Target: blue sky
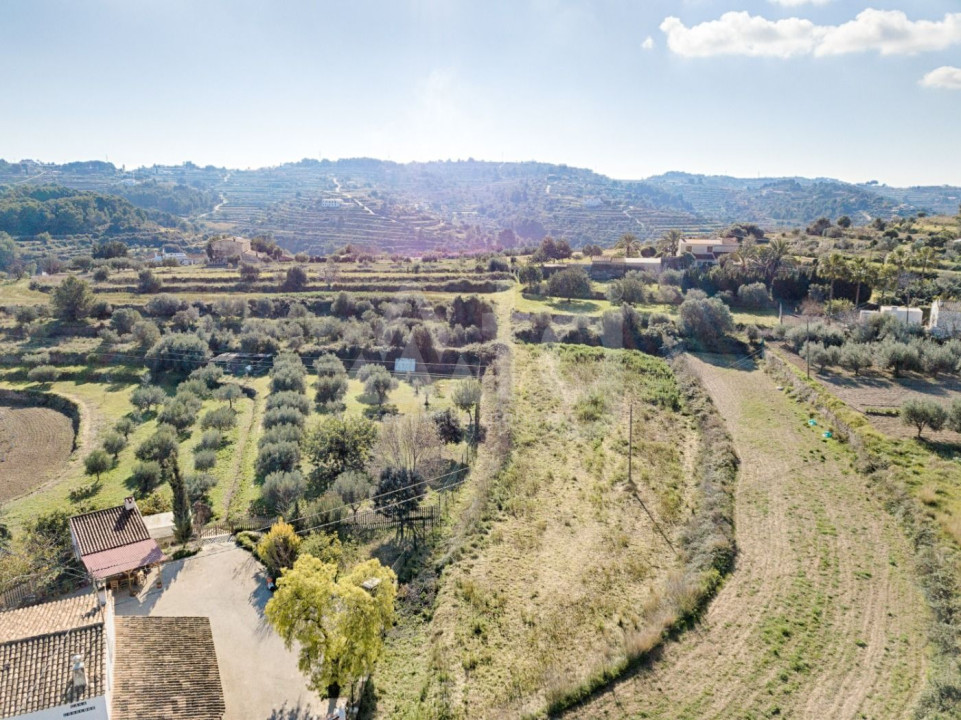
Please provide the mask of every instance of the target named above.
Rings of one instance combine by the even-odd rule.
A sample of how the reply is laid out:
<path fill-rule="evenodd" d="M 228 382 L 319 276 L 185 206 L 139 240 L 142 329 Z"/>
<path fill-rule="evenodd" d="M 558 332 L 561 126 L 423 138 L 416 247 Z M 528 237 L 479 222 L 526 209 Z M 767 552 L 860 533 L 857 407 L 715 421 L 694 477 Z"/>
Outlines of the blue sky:
<path fill-rule="evenodd" d="M 906 184 L 961 184 L 961 5 L 955 0 L 721 0 L 570 2 L 562 0 L 356 0 L 352 2 L 212 0 L 6 0 L 0 4 L 0 158 L 58 161 L 107 158 L 119 165 L 192 162 L 246 168 L 314 157 L 372 156 L 400 161 L 458 158 L 563 162 L 622 178 L 638 178 L 669 170 L 740 175 L 799 175 Z"/>

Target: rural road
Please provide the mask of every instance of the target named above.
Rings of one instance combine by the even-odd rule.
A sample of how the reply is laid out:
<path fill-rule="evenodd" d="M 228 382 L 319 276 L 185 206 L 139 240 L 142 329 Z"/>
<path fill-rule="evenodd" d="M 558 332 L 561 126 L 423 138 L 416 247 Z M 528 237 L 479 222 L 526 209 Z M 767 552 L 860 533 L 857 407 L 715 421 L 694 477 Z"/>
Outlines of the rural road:
<path fill-rule="evenodd" d="M 736 568 L 712 603 L 702 623 L 666 646 L 660 657 L 612 686 L 588 703 L 569 712 L 566 717 L 685 719 L 771 717 L 826 719 L 907 717 L 925 679 L 925 602 L 911 578 L 909 548 L 893 520 L 850 466 L 847 454 L 832 441 L 822 440 L 823 427 L 809 428 L 806 415 L 759 369 L 729 369 L 721 359 L 707 357 L 691 361 L 727 424 L 742 462 L 736 492 L 736 534 L 739 551 Z"/>

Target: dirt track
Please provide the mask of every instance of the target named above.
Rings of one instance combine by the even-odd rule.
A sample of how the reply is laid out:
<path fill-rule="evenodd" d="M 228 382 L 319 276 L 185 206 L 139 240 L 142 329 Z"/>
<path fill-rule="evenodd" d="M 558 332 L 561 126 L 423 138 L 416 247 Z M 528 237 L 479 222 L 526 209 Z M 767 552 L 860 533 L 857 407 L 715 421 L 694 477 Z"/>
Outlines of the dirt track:
<path fill-rule="evenodd" d="M 736 529 L 739 554 L 736 569 L 713 602 L 701 626 L 666 646 L 661 657 L 566 716 L 570 717 L 727 718 L 781 717 L 822 719 L 907 717 L 924 681 L 925 604 L 911 577 L 907 544 L 893 521 L 850 468 L 845 454 L 831 441 L 821 440 L 821 428 L 809 428 L 798 407 L 781 393 L 762 371 L 726 369 L 718 358 L 716 366 L 700 360 L 692 361 L 727 423 L 742 461 L 736 496 Z"/>

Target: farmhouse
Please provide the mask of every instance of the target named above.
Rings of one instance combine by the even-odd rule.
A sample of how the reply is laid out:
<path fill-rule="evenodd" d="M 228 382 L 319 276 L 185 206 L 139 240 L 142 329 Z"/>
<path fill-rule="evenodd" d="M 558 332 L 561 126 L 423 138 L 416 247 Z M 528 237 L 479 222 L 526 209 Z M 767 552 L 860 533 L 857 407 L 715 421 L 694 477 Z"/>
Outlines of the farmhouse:
<path fill-rule="evenodd" d="M 678 257 L 689 254 L 695 257 L 695 264 L 703 266 L 715 265 L 722 256 L 738 251 L 739 247 L 738 241 L 728 238 L 686 238 L 679 243 L 677 253 Z"/>
<path fill-rule="evenodd" d="M 209 253 L 213 259 L 225 259 L 233 257 L 239 257 L 245 253 L 252 253 L 251 243 L 249 239 L 236 237 L 212 240 L 209 245 Z"/>
<path fill-rule="evenodd" d="M 928 327 L 929 331 L 933 334 L 940 337 L 956 337 L 961 336 L 961 302 L 947 302 L 937 299 L 932 303 Z"/>
<path fill-rule="evenodd" d="M 343 205 L 340 199 L 334 198 L 323 198 L 321 201 L 321 208 L 339 208 Z"/>
<path fill-rule="evenodd" d="M 171 250 L 167 248 L 162 248 L 160 253 L 155 254 L 149 261 L 161 263 L 168 259 L 175 260 L 180 266 L 189 266 L 203 264 L 206 260 L 206 255 L 200 254 L 186 253 L 178 249 Z"/>
<path fill-rule="evenodd" d="M 72 542 L 77 556 L 95 580 L 108 583 L 112 587 L 117 587 L 123 578 L 130 582 L 134 574 L 163 560 L 164 556 L 158 544 L 150 535 L 133 497 L 127 497 L 122 505 L 71 517 L 69 522 Z"/>
<path fill-rule="evenodd" d="M 90 594 L 0 613 L 0 717 L 30 720 L 51 720 L 78 717 L 88 720 L 221 720 L 226 709 L 210 624 L 208 618 L 184 617 L 115 617 L 113 596 L 102 590 L 96 595 Z"/>

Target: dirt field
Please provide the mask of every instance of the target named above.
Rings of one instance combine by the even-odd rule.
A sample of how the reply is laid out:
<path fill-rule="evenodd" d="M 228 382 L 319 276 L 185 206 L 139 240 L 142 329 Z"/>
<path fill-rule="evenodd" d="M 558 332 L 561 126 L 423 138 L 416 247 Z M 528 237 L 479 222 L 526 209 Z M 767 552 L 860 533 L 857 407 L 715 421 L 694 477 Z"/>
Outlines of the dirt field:
<path fill-rule="evenodd" d="M 844 451 L 809 427 L 798 407 L 775 389 L 772 380 L 760 370 L 734 370 L 697 360 L 693 363 L 725 418 L 742 461 L 736 497 L 736 529 L 739 554 L 736 569 L 710 607 L 702 625 L 666 646 L 661 657 L 566 716 L 572 718 L 781 718 L 907 718 L 925 679 L 925 604 L 912 579 L 909 548 L 894 522 L 849 467 Z"/>
<path fill-rule="evenodd" d="M 854 409 L 863 413 L 869 408 L 897 409 L 908 399 L 922 399 L 933 400 L 946 406 L 956 399 L 961 399 L 961 378 L 943 375 L 934 380 L 915 374 L 895 379 L 888 373 L 873 372 L 859 376 L 840 368 L 832 368 L 821 374 L 812 369 L 811 376 L 824 384 L 828 391 Z M 897 417 L 869 414 L 867 418 L 877 429 L 893 437 L 914 437 L 917 429 L 906 425 Z M 926 430 L 925 435 L 928 439 L 949 443 L 961 443 L 961 434 L 946 430 L 936 433 Z M 779 353 L 781 357 L 803 369 L 806 365 L 801 357 L 784 347 Z"/>
<path fill-rule="evenodd" d="M 71 420 L 65 415 L 49 408 L 12 406 L 2 405 L 0 409 L 0 502 L 6 502 L 25 494 L 48 481 L 64 468 L 72 449 L 73 431 Z"/>

